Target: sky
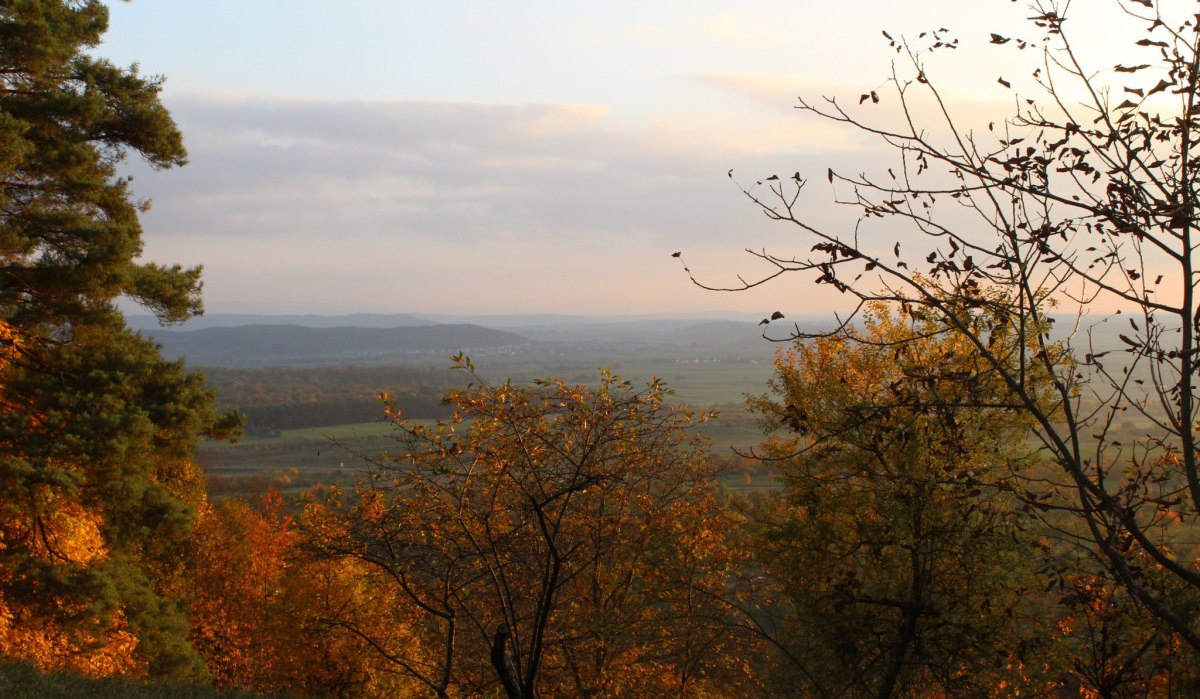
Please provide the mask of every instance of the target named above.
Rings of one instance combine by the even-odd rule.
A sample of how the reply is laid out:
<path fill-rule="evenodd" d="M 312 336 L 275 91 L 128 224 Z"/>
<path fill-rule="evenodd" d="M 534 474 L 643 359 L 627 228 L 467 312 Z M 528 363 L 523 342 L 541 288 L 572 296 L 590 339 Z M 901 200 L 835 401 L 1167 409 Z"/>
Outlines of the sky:
<path fill-rule="evenodd" d="M 1025 3 L 1006 0 L 882 0 L 719 2 L 631 1 L 359 0 L 137 0 L 110 3 L 110 30 L 95 54 L 165 79 L 162 97 L 184 133 L 190 163 L 182 169 L 156 172 L 135 161 L 128 164 L 136 195 L 154 202 L 144 219 L 146 259 L 205 268 L 205 303 L 210 312 L 339 314 L 352 312 L 637 314 L 749 312 L 824 313 L 847 305 L 835 292 L 799 275 L 742 294 L 704 291 L 690 282 L 680 260 L 705 284 L 732 285 L 767 271 L 745 249 L 800 255 L 812 245 L 796 229 L 766 219 L 737 187 L 776 172 L 812 177 L 801 203 L 821 225 L 853 227 L 854 211 L 836 206 L 824 173 L 829 165 L 852 171 L 886 168 L 889 155 L 874 141 L 796 110 L 797 97 L 837 96 L 850 105 L 873 89 L 884 99 L 868 115 L 895 113 L 887 81 L 897 57 L 880 32 L 915 38 L 923 31 L 945 26 L 964 48 L 930 56 L 928 67 L 960 113 L 978 121 L 1011 111 L 1011 97 L 995 81 L 1033 68 L 1008 48 L 988 44 L 989 32 L 1029 32 Z M 1087 32 L 1103 33 L 1101 19 L 1088 19 Z"/>

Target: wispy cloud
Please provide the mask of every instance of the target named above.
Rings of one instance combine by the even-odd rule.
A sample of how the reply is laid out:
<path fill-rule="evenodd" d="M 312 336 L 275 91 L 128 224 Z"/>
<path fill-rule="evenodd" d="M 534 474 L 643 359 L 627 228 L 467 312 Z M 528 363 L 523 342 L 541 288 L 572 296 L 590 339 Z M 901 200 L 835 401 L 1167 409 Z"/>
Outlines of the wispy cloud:
<path fill-rule="evenodd" d="M 728 10 L 714 15 L 692 15 L 688 24 L 711 40 L 728 45 L 742 47 L 761 47 L 765 45 L 783 45 L 789 40 L 788 35 L 771 26 L 762 15 L 748 16 L 740 10 Z"/>
<path fill-rule="evenodd" d="M 421 101 L 337 102 L 220 97 L 180 96 L 170 105 L 188 139 L 192 163 L 179 172 L 139 174 L 134 186 L 157 204 L 146 220 L 150 255 L 163 260 L 206 263 L 210 306 L 219 310 L 241 298 L 254 298 L 269 308 L 475 308 L 475 303 L 502 309 L 617 311 L 631 304 L 650 310 L 695 306 L 697 297 L 668 253 L 680 248 L 727 258 L 747 241 L 762 245 L 775 237 L 724 174 L 732 167 L 752 179 L 772 172 L 824 168 L 832 138 L 802 129 L 789 109 L 772 116 L 718 115 L 661 118 L 631 125 L 615 120 L 604 106 L 565 104 L 518 105 Z M 713 297 L 713 304 L 745 304 Z"/>

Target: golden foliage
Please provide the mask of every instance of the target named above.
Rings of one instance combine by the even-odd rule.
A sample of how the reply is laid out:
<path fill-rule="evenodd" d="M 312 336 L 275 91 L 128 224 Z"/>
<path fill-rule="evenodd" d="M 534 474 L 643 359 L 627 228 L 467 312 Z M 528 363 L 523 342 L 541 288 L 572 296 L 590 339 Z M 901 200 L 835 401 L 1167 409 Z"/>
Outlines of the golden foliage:
<path fill-rule="evenodd" d="M 258 509 L 239 501 L 225 501 L 204 511 L 195 534 L 191 577 L 194 599 L 190 617 L 193 643 L 206 659 L 215 684 L 223 688 L 245 688 L 263 692 L 287 691 L 316 697 L 349 693 L 376 696 L 408 696 L 404 681 L 379 670 L 380 661 L 359 637 L 330 621 L 348 615 L 362 620 L 372 633 L 400 644 L 412 643 L 405 626 L 384 611 L 392 600 L 379 598 L 379 591 L 386 589 L 352 561 L 313 560 L 300 551 L 301 535 L 292 518 L 283 512 L 282 498 L 272 491 Z"/>
<path fill-rule="evenodd" d="M 895 692 L 986 694 L 988 683 L 1007 676 L 1003 668 L 1023 611 L 1021 592 L 1031 579 L 1033 549 L 1006 477 L 1029 461 L 1024 445 L 1029 423 L 1012 409 L 1006 384 L 961 335 L 929 322 L 909 320 L 877 305 L 862 327 L 837 336 L 801 341 L 779 352 L 769 395 L 750 401 L 771 432 L 763 450 L 783 475 L 784 488 L 777 497 L 764 498 L 753 513 L 751 529 L 760 560 L 779 598 L 780 640 L 791 660 L 780 672 L 818 694 L 889 695 Z"/>
<path fill-rule="evenodd" d="M 0 369 L 18 355 L 21 351 L 22 341 L 20 336 L 16 329 L 9 323 L 0 320 Z"/>
<path fill-rule="evenodd" d="M 67 671 L 90 677 L 117 675 L 143 676 L 145 669 L 136 652 L 138 641 L 135 635 L 129 631 L 123 614 L 115 614 L 105 630 L 99 634 L 81 630 L 68 630 L 50 621 L 46 617 L 28 609 L 13 608 L 0 599 L 0 656 L 29 662 L 42 671 Z"/>
<path fill-rule="evenodd" d="M 119 609 L 108 619 L 94 619 L 88 624 L 67 626 L 32 605 L 22 605 L 0 596 L 0 656 L 27 661 L 44 671 L 63 670 L 93 677 L 118 674 L 140 675 L 146 671 L 136 651 L 138 642 Z M 60 563 L 66 569 L 79 569 L 102 562 L 107 555 L 101 531 L 102 522 L 95 513 L 86 509 L 75 499 L 65 500 L 51 495 L 48 489 L 40 502 L 41 512 L 31 517 L 14 517 L 0 526 L 0 548 L 21 544 L 33 557 Z M 65 609 L 67 602 L 60 600 L 41 600 L 63 612 L 86 613 L 82 610 Z M 13 573 L 5 573 L 9 584 Z"/>
<path fill-rule="evenodd" d="M 422 642 L 404 646 L 372 638 L 381 655 L 436 696 L 495 694 L 507 680 L 527 695 L 608 697 L 734 692 L 748 682 L 727 628 L 716 622 L 726 613 L 715 593 L 723 592 L 739 563 L 723 543 L 729 524 L 710 481 L 714 469 L 703 447 L 686 429 L 701 418 L 665 404 L 666 389 L 656 380 L 640 393 L 618 377 L 605 374 L 597 386 L 573 386 L 552 378 L 530 387 L 484 385 L 450 395 L 454 417 L 433 427 L 410 424 L 397 415 L 397 448 L 347 504 L 338 492 L 311 506 L 307 516 L 314 543 L 330 558 L 356 560 L 372 568 L 393 593 L 395 613 L 408 620 Z M 363 623 L 361 618 L 346 620 L 347 628 Z"/>

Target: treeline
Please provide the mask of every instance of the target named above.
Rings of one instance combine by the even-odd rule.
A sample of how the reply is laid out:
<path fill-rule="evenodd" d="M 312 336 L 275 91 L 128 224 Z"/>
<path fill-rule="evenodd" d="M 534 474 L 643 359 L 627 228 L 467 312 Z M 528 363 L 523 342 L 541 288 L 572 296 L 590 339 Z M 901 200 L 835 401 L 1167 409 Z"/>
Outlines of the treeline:
<path fill-rule="evenodd" d="M 385 404 L 380 394 L 386 393 L 388 402 L 408 417 L 422 419 L 442 418 L 450 414 L 442 399 L 449 390 L 464 383 L 463 377 L 446 369 L 409 366 L 360 367 L 343 366 L 319 368 L 278 367 L 247 369 L 210 368 L 205 370 L 205 375 L 218 394 L 218 405 L 224 409 L 241 411 L 246 417 L 246 433 L 252 435 L 273 435 L 283 430 L 383 420 Z"/>

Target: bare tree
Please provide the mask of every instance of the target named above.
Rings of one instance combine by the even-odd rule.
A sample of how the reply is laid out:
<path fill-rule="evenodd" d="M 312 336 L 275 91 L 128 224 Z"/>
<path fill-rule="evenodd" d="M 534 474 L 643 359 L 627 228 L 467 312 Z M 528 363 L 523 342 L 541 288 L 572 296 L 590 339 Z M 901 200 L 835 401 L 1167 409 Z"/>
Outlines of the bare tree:
<path fill-rule="evenodd" d="M 878 139 L 897 161 L 882 175 L 825 173 L 838 203 L 858 209 L 858 223 L 848 230 L 825 227 L 798 203 L 806 180 L 799 174 L 767 177 L 741 189 L 768 217 L 800 228 L 810 251 L 795 257 L 748 251 L 771 266 L 771 272 L 722 290 L 749 289 L 791 273 L 809 273 L 856 301 L 860 310 L 875 301 L 894 304 L 915 320 L 933 321 L 962 338 L 1008 388 L 995 406 L 1028 411 L 1052 469 L 1014 473 L 992 485 L 1016 491 L 1062 541 L 1071 542 L 1185 644 L 1200 653 L 1200 561 L 1194 534 L 1200 509 L 1200 467 L 1197 463 L 1197 364 L 1200 360 L 1196 241 L 1200 131 L 1200 3 L 1162 0 L 1113 0 L 1140 36 L 1128 46 L 1131 59 L 1109 66 L 1085 66 L 1072 39 L 1066 1 L 1045 0 L 1031 4 L 1035 40 L 991 34 L 991 43 L 1040 56 L 1032 71 L 1037 98 L 1014 93 L 1013 115 L 975 131 L 964 126 L 925 69 L 930 55 L 959 48 L 943 29 L 912 42 L 884 35 L 900 57 L 889 82 L 895 93 L 867 92 L 853 109 L 832 98 L 799 102 L 798 109 Z M 863 114 L 898 104 L 897 126 L 881 125 Z M 843 330 L 856 321 L 852 314 L 838 319 Z M 1121 315 L 1089 316 L 1092 307 Z M 1041 389 L 1048 374 L 1053 388 L 1049 396 Z M 796 325 L 788 336 L 808 337 Z"/>

